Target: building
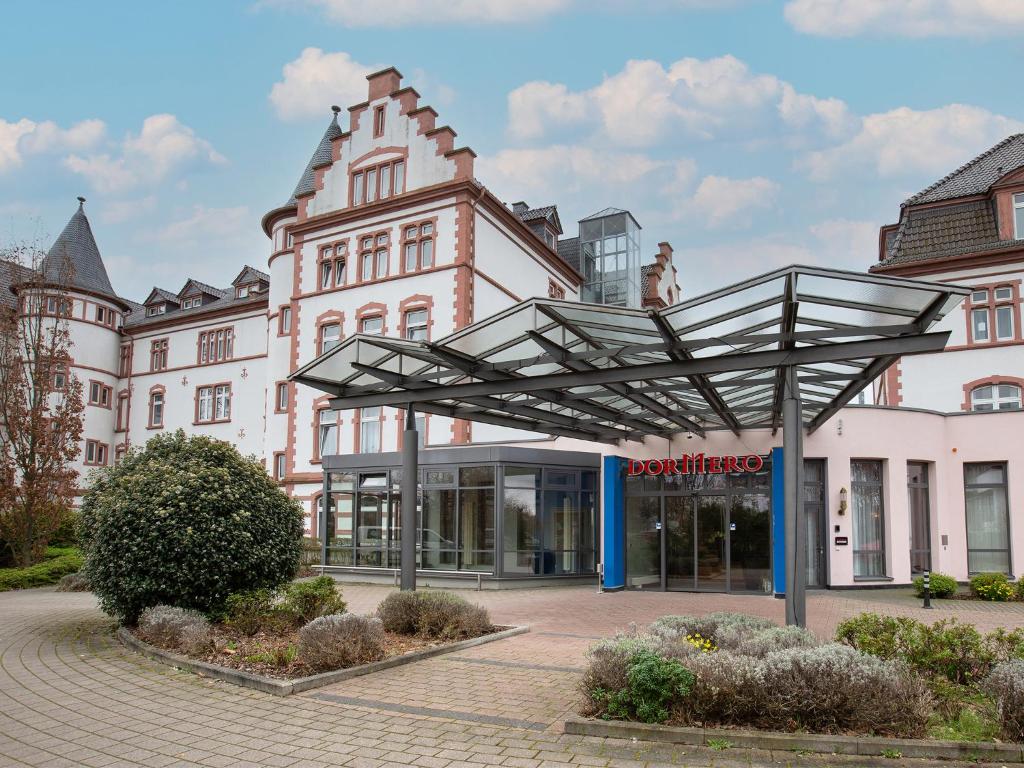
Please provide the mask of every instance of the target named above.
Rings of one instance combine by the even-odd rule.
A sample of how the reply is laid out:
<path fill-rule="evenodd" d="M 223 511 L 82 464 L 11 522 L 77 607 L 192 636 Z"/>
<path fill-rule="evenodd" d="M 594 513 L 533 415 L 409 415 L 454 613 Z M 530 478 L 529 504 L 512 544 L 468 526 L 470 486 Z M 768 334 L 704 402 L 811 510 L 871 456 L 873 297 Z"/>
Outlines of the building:
<path fill-rule="evenodd" d="M 474 176 L 474 152 L 455 144 L 456 135 L 392 68 L 368 76 L 368 101 L 350 107 L 344 129 L 335 112 L 290 198 L 262 219 L 270 245 L 266 271 L 247 266 L 223 289 L 181 276 L 181 287 L 157 287 L 139 304 L 114 292 L 81 203 L 50 251 L 44 268 L 73 267 L 70 288 L 73 368 L 88 394 L 80 470 L 111 463 L 123 451 L 168 428 L 210 434 L 264 459 L 268 472 L 307 509 L 307 530 L 324 542 L 325 564 L 334 572 L 391 580 L 399 545 L 399 472 L 404 414 L 397 406 L 334 411 L 328 395 L 288 379 L 297 369 L 359 334 L 434 342 L 531 297 L 605 303 L 610 310 L 666 309 L 682 302 L 679 274 L 668 242 L 646 259 L 638 222 L 629 211 L 611 207 L 580 220 L 576 234 L 566 237 L 556 206 L 505 205 Z M 953 334 L 945 352 L 894 361 L 862 406 L 850 405 L 805 440 L 808 583 L 834 587 L 903 583 L 929 567 L 965 579 L 974 571 L 1024 571 L 1024 472 L 1020 290 L 1024 253 L 1024 137 L 1013 136 L 903 203 L 898 223 L 881 229 L 879 259 L 870 271 L 972 286 L 972 294 L 938 324 Z M 516 409 L 489 423 L 470 422 L 458 408 L 416 413 L 422 450 L 421 566 L 432 578 L 469 576 L 497 583 L 552 579 L 594 580 L 600 564 L 621 563 L 620 573 L 605 573 L 607 587 L 772 592 L 781 555 L 774 521 L 778 438 L 770 428 L 733 432 L 687 421 L 682 399 L 666 410 L 680 428 L 670 439 L 629 440 L 612 447 L 580 438 L 586 419 L 537 433 Z M 757 470 L 691 472 L 681 479 L 625 475 L 629 461 L 700 454 L 710 457 L 759 456 Z M 4 302 L 16 307 L 18 274 L 5 274 Z M 542 406 L 559 398 L 555 391 L 536 398 Z"/>

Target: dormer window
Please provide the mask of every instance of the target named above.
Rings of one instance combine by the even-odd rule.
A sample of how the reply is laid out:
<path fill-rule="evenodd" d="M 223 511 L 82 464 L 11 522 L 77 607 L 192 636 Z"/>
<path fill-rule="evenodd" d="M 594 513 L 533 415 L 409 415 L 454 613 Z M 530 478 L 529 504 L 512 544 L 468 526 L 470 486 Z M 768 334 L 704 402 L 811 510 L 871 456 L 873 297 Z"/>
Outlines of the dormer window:
<path fill-rule="evenodd" d="M 181 306 L 182 309 L 188 309 L 201 306 L 202 302 L 202 296 L 195 296 L 194 297 L 190 297 L 183 300 Z"/>
<path fill-rule="evenodd" d="M 166 313 L 167 307 L 166 303 L 156 305 L 152 305 L 148 307 L 146 313 L 147 317 L 152 317 L 162 315 Z"/>
<path fill-rule="evenodd" d="M 1024 239 L 1024 193 L 1018 193 L 1013 195 L 1014 231 L 1015 239 Z"/>
<path fill-rule="evenodd" d="M 244 285 L 236 287 L 236 298 L 244 298 L 248 297 L 250 290 L 250 285 Z"/>

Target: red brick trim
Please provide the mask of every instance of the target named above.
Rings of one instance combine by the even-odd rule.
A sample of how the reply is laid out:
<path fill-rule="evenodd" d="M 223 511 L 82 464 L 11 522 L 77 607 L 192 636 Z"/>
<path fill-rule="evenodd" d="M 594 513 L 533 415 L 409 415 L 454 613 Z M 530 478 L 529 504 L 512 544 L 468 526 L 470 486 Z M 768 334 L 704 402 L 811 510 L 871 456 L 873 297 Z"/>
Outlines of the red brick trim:
<path fill-rule="evenodd" d="M 388 336 L 388 325 L 387 318 L 388 312 L 386 304 L 379 302 L 371 302 L 359 307 L 356 311 L 356 332 L 361 334 L 363 320 L 369 317 L 380 316 L 383 321 L 381 335 Z"/>
<path fill-rule="evenodd" d="M 894 406 L 898 406 L 902 404 L 903 399 L 902 395 L 901 366 L 901 359 L 898 360 L 887 368 L 884 374 L 883 382 L 885 389 L 885 405 Z"/>
<path fill-rule="evenodd" d="M 385 279 L 393 274 L 390 268 L 392 242 L 391 229 L 382 229 L 374 232 L 361 234 L 356 239 L 356 270 L 354 285 L 365 285 Z M 381 250 L 386 250 L 386 274 L 380 275 L 377 268 L 377 252 Z M 366 256 L 370 256 L 371 274 L 370 279 L 364 279 L 364 260 Z M 385 247 L 379 246 L 377 241 L 380 236 L 385 236 L 387 240 Z M 365 246 L 367 240 L 371 241 L 369 247 Z"/>
<path fill-rule="evenodd" d="M 971 398 L 971 392 L 976 388 L 987 385 L 1004 384 L 1012 384 L 1018 386 L 1024 393 L 1024 378 L 1006 375 L 994 375 L 973 380 L 963 384 L 963 401 L 960 408 L 964 411 L 971 411 L 972 407 Z"/>
<path fill-rule="evenodd" d="M 214 365 L 233 360 L 235 334 L 233 325 L 219 327 L 201 331 L 197 334 L 196 349 L 196 366 Z M 223 332 L 224 352 L 223 357 L 217 357 L 219 344 L 218 337 Z M 207 353 L 207 359 L 203 361 L 202 356 L 204 349 Z"/>
<path fill-rule="evenodd" d="M 433 335 L 432 329 L 434 325 L 433 310 L 433 306 L 434 300 L 432 295 L 424 294 L 417 294 L 402 300 L 399 304 L 399 324 L 398 329 L 400 338 L 406 338 L 407 325 L 406 322 L 407 314 L 412 311 L 421 310 L 427 310 L 427 340 L 431 339 Z"/>
<path fill-rule="evenodd" d="M 277 320 L 277 337 L 286 337 L 290 335 L 290 327 L 294 320 L 292 310 L 290 305 L 281 305 L 276 316 Z M 289 327 L 286 331 L 284 328 L 284 319 L 287 314 L 289 321 Z"/>
<path fill-rule="evenodd" d="M 155 372 L 166 371 L 167 367 L 169 352 L 169 336 L 150 340 L 150 361 L 149 372 Z"/>
<path fill-rule="evenodd" d="M 947 349 L 974 348 L 983 348 L 1022 342 L 1024 338 L 1021 327 L 1021 279 L 1008 279 L 1002 281 L 972 285 L 972 291 L 986 290 L 988 297 L 987 301 L 973 304 L 973 293 L 964 298 L 963 306 L 966 328 L 966 344 L 958 347 L 947 347 Z M 996 307 L 1011 305 L 1013 309 L 1013 337 L 1009 339 L 996 339 Z M 973 337 L 972 313 L 978 309 L 988 309 L 988 317 L 989 339 L 976 342 Z M 995 296 L 995 288 L 1011 287 L 1011 299 L 996 301 Z"/>
<path fill-rule="evenodd" d="M 323 344 L 323 326 L 337 324 L 339 328 L 339 342 L 345 338 L 344 327 L 344 312 L 336 310 L 329 310 L 317 316 L 315 320 L 316 334 L 316 345 L 315 356 L 322 354 Z"/>
<path fill-rule="evenodd" d="M 437 216 L 429 218 L 400 224 L 398 256 L 399 266 L 398 275 L 406 275 L 428 270 L 434 267 L 437 262 Z M 431 263 L 428 267 L 421 268 L 422 250 L 424 241 L 430 241 L 432 250 Z M 408 245 L 414 245 L 416 251 L 415 266 L 411 270 L 407 268 L 406 250 Z M 407 235 L 408 230 L 413 228 L 417 229 L 417 235 L 411 239 Z M 430 225 L 430 234 L 422 234 L 423 225 Z"/>

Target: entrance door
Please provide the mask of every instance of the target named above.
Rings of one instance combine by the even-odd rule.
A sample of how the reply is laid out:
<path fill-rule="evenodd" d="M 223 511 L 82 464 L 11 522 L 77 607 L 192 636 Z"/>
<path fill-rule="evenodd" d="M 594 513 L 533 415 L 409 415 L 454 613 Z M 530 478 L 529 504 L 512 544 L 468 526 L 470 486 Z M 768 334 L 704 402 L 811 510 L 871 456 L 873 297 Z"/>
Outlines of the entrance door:
<path fill-rule="evenodd" d="M 804 461 L 804 512 L 806 528 L 807 570 L 807 587 L 825 587 L 827 578 L 826 569 L 826 538 L 828 534 L 825 516 L 825 461 L 820 459 L 810 459 Z"/>
<path fill-rule="evenodd" d="M 697 508 L 696 523 L 696 589 L 704 591 L 726 591 L 728 567 L 726 545 L 727 541 L 726 520 L 726 496 L 692 496 Z"/>
<path fill-rule="evenodd" d="M 665 496 L 664 500 L 665 514 L 665 529 L 666 589 L 671 590 L 694 590 L 696 584 L 695 579 L 694 518 L 695 496 Z"/>
<path fill-rule="evenodd" d="M 918 574 L 931 569 L 928 470 L 928 464 L 921 462 L 907 462 L 908 484 L 908 499 L 910 514 L 910 526 L 911 570 L 912 574 Z"/>
<path fill-rule="evenodd" d="M 657 496 L 640 496 L 627 499 L 626 512 L 627 586 L 635 588 L 662 589 L 661 514 L 661 498 Z"/>

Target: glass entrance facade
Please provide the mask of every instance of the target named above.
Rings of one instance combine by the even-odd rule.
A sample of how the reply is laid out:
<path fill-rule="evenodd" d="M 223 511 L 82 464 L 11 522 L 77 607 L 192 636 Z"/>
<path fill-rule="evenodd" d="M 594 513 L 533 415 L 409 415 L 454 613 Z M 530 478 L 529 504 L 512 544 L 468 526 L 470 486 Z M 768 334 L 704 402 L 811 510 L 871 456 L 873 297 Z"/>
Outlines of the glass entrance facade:
<path fill-rule="evenodd" d="M 764 593 L 772 591 L 771 557 L 772 547 L 771 524 L 770 476 L 767 467 L 755 473 L 627 477 L 625 492 L 626 558 L 626 587 L 638 589 Z"/>
<path fill-rule="evenodd" d="M 594 467 L 557 465 L 574 454 L 517 449 L 483 449 L 481 458 L 499 458 L 491 461 L 453 463 L 438 461 L 452 455 L 444 450 L 422 452 L 417 509 L 417 568 L 430 571 L 479 573 L 498 578 L 550 577 L 596 575 L 599 529 L 596 457 L 588 457 Z M 329 468 L 325 473 L 325 496 L 330 499 L 318 530 L 324 531 L 323 563 L 338 568 L 400 568 L 401 530 L 401 468 L 394 466 L 371 466 L 369 456 L 327 457 L 330 464 L 356 464 L 361 466 Z M 458 458 L 472 458 L 474 449 L 462 449 Z M 552 464 L 531 464 L 528 459 L 540 460 L 547 457 Z"/>

